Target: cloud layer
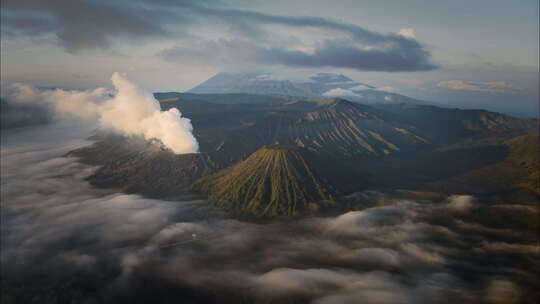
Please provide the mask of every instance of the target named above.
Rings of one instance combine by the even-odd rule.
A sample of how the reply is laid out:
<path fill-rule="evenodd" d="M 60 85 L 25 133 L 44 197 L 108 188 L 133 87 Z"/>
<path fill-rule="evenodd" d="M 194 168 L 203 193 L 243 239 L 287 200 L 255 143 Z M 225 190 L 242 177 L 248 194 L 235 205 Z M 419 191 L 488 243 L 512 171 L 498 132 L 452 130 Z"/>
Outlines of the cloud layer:
<path fill-rule="evenodd" d="M 2 2 L 2 29 L 4 34 L 16 36 L 20 35 L 37 36 L 47 34 L 52 34 L 57 38 L 59 43 L 70 52 L 75 52 L 87 49 L 110 47 L 113 41 L 117 39 L 139 40 L 143 38 L 166 35 L 168 31 L 163 27 L 162 20 L 168 16 L 164 13 L 160 18 L 158 10 L 146 8 L 139 3 L 134 5 L 129 5 L 124 1 L 115 2 L 78 0 L 74 1 L 64 0 L 47 1 L 31 0 L 7 0 Z"/>
<path fill-rule="evenodd" d="M 292 67 L 307 67 L 320 68 L 324 67 L 347 68 L 366 71 L 386 71 L 390 72 L 431 70 L 436 68 L 429 61 L 429 54 L 415 41 L 395 35 L 385 41 L 379 41 L 374 44 L 364 44 L 360 41 L 345 39 L 335 39 L 322 41 L 308 51 L 301 48 L 292 49 L 277 45 L 262 46 L 258 43 L 243 39 L 231 39 L 207 40 L 199 41 L 193 44 L 176 46 L 162 51 L 160 55 L 170 61 L 185 61 L 194 60 L 200 63 L 229 64 L 249 63 L 254 64 L 258 63 L 270 65 L 282 65 Z"/>
<path fill-rule="evenodd" d="M 356 86 L 345 88 L 337 88 L 331 89 L 327 91 L 322 94 L 324 96 L 334 96 L 353 97 L 357 97 L 362 98 L 363 96 L 362 92 L 367 90 L 372 91 L 377 91 L 389 93 L 394 94 L 398 93 L 398 90 L 392 87 L 387 86 L 383 87 L 375 87 L 362 84 Z M 392 96 L 388 95 L 383 98 L 387 101 L 392 101 Z"/>
<path fill-rule="evenodd" d="M 241 221 L 217 215 L 201 201 L 162 201 L 91 188 L 83 179 L 95 169 L 77 163 L 75 159 L 61 157 L 68 151 L 88 143 L 80 140 L 88 135 L 68 125 L 49 125 L 45 127 L 4 134 L 2 144 L 2 296 L 15 297 L 24 301 L 38 297 L 45 302 L 141 303 L 167 303 L 180 300 L 198 303 L 259 303 L 263 302 L 320 303 L 398 303 L 469 303 L 526 302 L 534 297 L 538 279 L 532 269 L 538 267 L 538 245 L 531 239 L 537 231 L 520 230 L 522 226 L 503 226 L 515 222 L 517 213 L 535 217 L 538 206 L 481 204 L 466 196 L 447 197 L 430 193 L 399 192 L 385 193 L 373 191 L 360 192 L 353 198 L 366 209 L 330 216 L 260 223 Z M 490 221 L 505 214 L 508 222 Z"/>
<path fill-rule="evenodd" d="M 398 33 L 378 33 L 356 25 L 344 23 L 327 18 L 308 16 L 282 16 L 231 8 L 219 1 L 151 1 L 147 0 L 133 1 L 108 1 L 68 0 L 48 1 L 31 0 L 17 1 L 7 0 L 2 2 L 2 27 L 4 35 L 13 36 L 54 37 L 69 53 L 92 49 L 106 49 L 114 47 L 116 42 L 136 42 L 166 38 L 181 41 L 178 45 L 163 50 L 159 55 L 170 61 L 197 61 L 208 64 L 246 63 L 300 67 L 332 67 L 371 71 L 414 71 L 431 70 L 437 68 L 430 60 L 430 54 L 415 38 L 413 29 L 403 29 Z M 316 37 L 306 37 L 293 31 L 309 29 L 317 31 Z M 284 38 L 276 27 L 283 27 L 292 33 Z M 218 36 L 222 39 L 209 38 Z M 324 37 L 338 37 L 330 39 Z"/>
<path fill-rule="evenodd" d="M 141 135 L 148 139 L 157 139 L 176 154 L 198 152 L 198 143 L 192 133 L 193 128 L 189 119 L 182 117 L 179 109 L 173 108 L 162 112 L 159 102 L 150 94 L 138 88 L 122 75 L 115 73 L 111 77 L 115 92 L 110 92 L 103 88 L 86 91 L 68 91 L 59 89 L 51 90 L 40 90 L 32 86 L 21 84 L 16 84 L 10 87 L 5 98 L 11 103 L 17 105 L 31 105 L 52 108 L 57 115 L 98 122 L 100 126 L 128 135 Z"/>

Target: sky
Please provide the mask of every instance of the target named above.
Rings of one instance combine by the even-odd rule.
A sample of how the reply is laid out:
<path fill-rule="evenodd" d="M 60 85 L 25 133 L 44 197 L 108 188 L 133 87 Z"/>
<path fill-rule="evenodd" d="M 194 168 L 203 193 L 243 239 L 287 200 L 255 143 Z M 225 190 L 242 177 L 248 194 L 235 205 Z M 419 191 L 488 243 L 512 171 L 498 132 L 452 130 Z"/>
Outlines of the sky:
<path fill-rule="evenodd" d="M 219 72 L 262 70 L 288 75 L 323 72 L 342 73 L 357 81 L 380 87 L 389 87 L 399 93 L 412 97 L 467 108 L 485 108 L 522 116 L 538 116 L 538 0 L 498 1 L 358 1 L 263 1 L 215 0 L 194 1 L 180 0 L 137 1 L 67 0 L 44 1 L 28 0 L 3 0 L 2 4 L 1 69 L 2 87 L 19 82 L 42 87 L 58 87 L 70 89 L 85 89 L 108 85 L 113 72 L 126 73 L 135 82 L 151 91 L 181 91 L 189 89 Z"/>

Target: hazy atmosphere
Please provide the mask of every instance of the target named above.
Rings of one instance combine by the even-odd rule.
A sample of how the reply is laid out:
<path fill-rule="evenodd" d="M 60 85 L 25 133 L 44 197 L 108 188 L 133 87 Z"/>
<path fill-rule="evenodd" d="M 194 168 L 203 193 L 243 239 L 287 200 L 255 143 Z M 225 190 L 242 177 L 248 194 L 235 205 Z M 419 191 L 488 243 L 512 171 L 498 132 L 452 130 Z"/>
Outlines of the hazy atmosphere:
<path fill-rule="evenodd" d="M 539 78 L 539 5 L 537 0 L 498 1 L 330 1 L 143 0 L 129 1 L 81 0 L 1 0 L 1 197 L 1 303 L 276 303 L 537 303 L 539 296 L 540 251 Z"/>

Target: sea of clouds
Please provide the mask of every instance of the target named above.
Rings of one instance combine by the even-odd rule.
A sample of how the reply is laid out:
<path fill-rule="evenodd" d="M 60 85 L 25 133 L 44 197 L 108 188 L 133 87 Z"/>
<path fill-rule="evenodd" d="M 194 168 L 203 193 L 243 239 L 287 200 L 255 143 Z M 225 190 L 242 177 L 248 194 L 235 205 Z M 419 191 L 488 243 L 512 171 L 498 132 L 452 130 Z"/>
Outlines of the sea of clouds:
<path fill-rule="evenodd" d="M 2 270 L 2 298 L 15 302 L 66 303 L 331 303 L 535 303 L 539 248 L 527 233 L 477 220 L 483 211 L 503 208 L 523 214 L 537 214 L 537 207 L 517 204 L 483 205 L 472 196 L 413 193 L 407 196 L 371 191 L 356 194 L 357 200 L 366 201 L 366 209 L 330 216 L 260 222 L 250 222 L 218 216 L 209 211 L 205 201 L 164 201 L 93 188 L 85 180 L 95 169 L 63 156 L 69 151 L 88 144 L 92 128 L 64 122 L 3 130 L 1 150 Z"/>

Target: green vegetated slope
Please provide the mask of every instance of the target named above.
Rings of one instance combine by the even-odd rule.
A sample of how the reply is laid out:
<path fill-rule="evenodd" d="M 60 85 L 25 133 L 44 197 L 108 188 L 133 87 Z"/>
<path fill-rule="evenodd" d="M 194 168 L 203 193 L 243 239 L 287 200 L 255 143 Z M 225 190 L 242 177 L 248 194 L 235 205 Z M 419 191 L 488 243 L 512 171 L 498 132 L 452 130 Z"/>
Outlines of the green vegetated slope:
<path fill-rule="evenodd" d="M 510 151 L 508 159 L 509 161 L 523 169 L 524 173 L 525 180 L 520 182 L 518 185 L 533 190 L 540 195 L 540 166 L 539 157 L 540 151 L 539 136 L 540 134 L 536 133 L 525 136 L 521 136 L 505 142 Z"/>
<path fill-rule="evenodd" d="M 520 136 L 503 142 L 503 147 L 507 150 L 507 154 L 505 158 L 497 162 L 448 179 L 432 183 L 428 187 L 434 190 L 441 190 L 449 192 L 460 190 L 461 192 L 478 193 L 505 191 L 511 191 L 521 189 L 525 189 L 540 195 L 539 156 L 540 149 L 538 132 L 532 134 Z"/>
<path fill-rule="evenodd" d="M 375 107 L 394 114 L 393 120 L 413 125 L 417 128 L 421 135 L 431 139 L 439 144 L 446 145 L 453 142 L 460 142 L 467 138 L 473 137 L 478 138 L 494 136 L 500 138 L 522 135 L 537 129 L 538 125 L 538 120 L 534 119 L 520 118 L 512 117 L 504 114 L 482 110 L 469 110 L 444 108 L 433 106 L 406 104 L 382 104 Z"/>
<path fill-rule="evenodd" d="M 194 183 L 193 188 L 200 191 L 208 193 L 217 206 L 230 210 L 236 210 L 245 213 L 260 216 L 294 215 L 306 209 L 310 202 L 333 199 L 336 191 L 326 180 L 319 175 L 319 169 L 314 166 L 308 151 L 299 147 L 278 145 L 272 145 L 260 149 L 243 161 L 233 166 L 206 177 L 200 179 Z"/>

